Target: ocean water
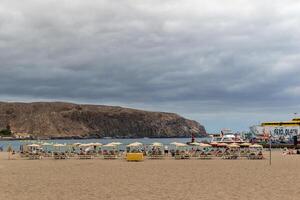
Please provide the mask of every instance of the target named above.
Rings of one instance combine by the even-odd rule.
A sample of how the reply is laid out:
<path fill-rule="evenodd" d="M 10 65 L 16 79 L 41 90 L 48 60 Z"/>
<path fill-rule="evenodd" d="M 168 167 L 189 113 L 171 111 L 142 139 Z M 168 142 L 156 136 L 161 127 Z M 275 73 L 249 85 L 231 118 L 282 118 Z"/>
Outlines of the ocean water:
<path fill-rule="evenodd" d="M 20 145 L 25 144 L 43 143 L 44 142 L 56 144 L 64 144 L 83 143 L 81 144 L 100 142 L 98 143 L 106 144 L 112 142 L 119 142 L 123 144 L 119 146 L 121 147 L 119 149 L 124 150 L 126 146 L 127 145 L 134 142 L 140 142 L 144 144 L 144 145 L 148 145 L 154 142 L 159 142 L 167 146 L 171 143 L 174 142 L 179 142 L 183 143 L 190 142 L 192 138 L 140 138 L 136 139 L 70 139 L 66 140 L 62 139 L 52 140 L 40 140 L 42 141 L 35 140 L 25 140 L 27 141 L 22 140 L 2 141 L 0 141 L 0 147 L 4 150 L 8 149 L 9 144 L 13 149 L 18 151 L 20 149 Z M 195 138 L 196 141 L 201 142 L 210 141 L 210 138 Z"/>

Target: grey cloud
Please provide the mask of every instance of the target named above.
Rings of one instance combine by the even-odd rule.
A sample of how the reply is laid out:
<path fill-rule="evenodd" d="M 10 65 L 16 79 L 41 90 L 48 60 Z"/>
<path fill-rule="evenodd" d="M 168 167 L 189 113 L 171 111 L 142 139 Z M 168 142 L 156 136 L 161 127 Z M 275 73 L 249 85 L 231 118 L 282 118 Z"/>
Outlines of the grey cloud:
<path fill-rule="evenodd" d="M 281 116 L 278 111 L 289 113 L 299 109 L 298 94 L 300 83 L 298 76 L 299 72 L 300 28 L 299 1 L 291 0 L 287 3 L 280 1 L 250 1 L 245 0 L 235 1 L 157 1 L 118 1 L 114 0 L 88 1 L 38 1 L 30 0 L 23 3 L 5 0 L 0 2 L 0 97 L 4 100 L 69 100 L 78 102 L 114 104 L 148 109 L 176 112 L 201 121 L 217 119 L 225 113 L 231 113 L 228 121 L 231 126 L 236 122 L 244 124 L 236 127 L 244 129 L 257 118 L 261 118 L 267 114 Z M 242 116 L 246 113 L 252 113 L 250 119 L 245 120 Z M 220 127 L 208 127 L 208 130 L 214 130 Z"/>

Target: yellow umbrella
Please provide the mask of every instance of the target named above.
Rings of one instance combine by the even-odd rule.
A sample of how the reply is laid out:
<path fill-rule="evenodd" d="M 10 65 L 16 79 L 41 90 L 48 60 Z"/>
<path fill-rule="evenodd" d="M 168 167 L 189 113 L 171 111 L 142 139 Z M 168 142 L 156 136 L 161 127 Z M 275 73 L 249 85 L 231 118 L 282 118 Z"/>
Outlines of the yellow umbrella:
<path fill-rule="evenodd" d="M 242 147 L 247 147 L 251 146 L 251 143 L 243 143 L 239 145 Z"/>
<path fill-rule="evenodd" d="M 240 146 L 238 144 L 234 143 L 230 144 L 229 143 L 228 147 L 233 148 L 239 148 Z"/>
<path fill-rule="evenodd" d="M 256 148 L 263 148 L 263 146 L 258 144 L 254 144 L 249 147 Z"/>
<path fill-rule="evenodd" d="M 217 146 L 221 147 L 225 147 L 229 145 L 225 143 L 218 143 Z"/>

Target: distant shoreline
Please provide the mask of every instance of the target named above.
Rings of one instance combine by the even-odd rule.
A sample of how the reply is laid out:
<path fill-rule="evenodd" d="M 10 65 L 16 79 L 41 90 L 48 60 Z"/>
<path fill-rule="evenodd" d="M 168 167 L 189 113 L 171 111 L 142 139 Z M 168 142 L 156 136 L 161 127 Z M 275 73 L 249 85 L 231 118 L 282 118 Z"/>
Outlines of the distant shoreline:
<path fill-rule="evenodd" d="M 177 138 L 192 138 L 190 137 L 79 137 L 75 136 L 73 137 L 60 137 L 42 138 L 0 138 L 0 141 L 16 141 L 33 140 L 31 141 L 38 140 L 78 140 L 95 139 L 149 139 L 160 139 Z M 199 136 L 201 137 L 196 137 L 199 138 L 207 138 L 207 136 Z"/>

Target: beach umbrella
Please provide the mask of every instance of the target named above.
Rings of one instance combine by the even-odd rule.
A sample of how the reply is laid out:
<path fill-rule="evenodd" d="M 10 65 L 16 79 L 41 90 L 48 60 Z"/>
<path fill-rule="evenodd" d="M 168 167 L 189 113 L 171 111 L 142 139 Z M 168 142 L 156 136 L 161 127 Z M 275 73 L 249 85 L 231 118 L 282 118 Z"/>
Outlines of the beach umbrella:
<path fill-rule="evenodd" d="M 53 144 L 49 143 L 45 142 L 45 143 L 40 144 L 43 146 L 51 146 Z"/>
<path fill-rule="evenodd" d="M 54 144 L 53 147 L 65 147 L 67 145 L 63 144 Z"/>
<path fill-rule="evenodd" d="M 217 146 L 220 147 L 227 147 L 229 145 L 225 143 L 218 143 Z"/>
<path fill-rule="evenodd" d="M 243 143 L 239 145 L 242 147 L 247 147 L 251 146 L 251 143 Z"/>
<path fill-rule="evenodd" d="M 126 146 L 131 147 L 136 147 L 144 145 L 143 144 L 139 142 L 136 142 L 132 143 Z"/>
<path fill-rule="evenodd" d="M 90 144 L 80 144 L 79 147 L 89 147 L 93 145 L 89 143 Z"/>
<path fill-rule="evenodd" d="M 220 143 L 215 142 L 211 142 L 210 145 L 215 146 L 216 146 Z"/>
<path fill-rule="evenodd" d="M 117 145 L 110 143 L 103 145 L 103 147 L 116 147 Z"/>
<path fill-rule="evenodd" d="M 55 144 L 52 146 L 56 149 L 58 149 L 58 151 L 61 151 L 61 148 L 67 146 L 64 144 Z"/>
<path fill-rule="evenodd" d="M 93 146 L 94 146 L 94 143 L 86 143 L 85 145 L 88 147 Z"/>
<path fill-rule="evenodd" d="M 189 145 L 196 146 L 200 146 L 200 143 L 196 142 L 191 142 L 193 143 L 189 143 Z"/>
<path fill-rule="evenodd" d="M 174 142 L 170 143 L 170 145 L 175 145 L 179 143 L 177 142 Z"/>
<path fill-rule="evenodd" d="M 43 147 L 43 149 L 47 150 L 48 148 L 48 146 L 52 146 L 52 144 L 50 143 L 45 142 L 41 144 Z"/>
<path fill-rule="evenodd" d="M 181 143 L 176 143 L 175 146 L 178 147 L 185 147 L 189 145 L 182 143 Z"/>
<path fill-rule="evenodd" d="M 123 143 L 116 142 L 112 142 L 105 145 L 111 145 L 118 146 L 122 144 Z"/>
<path fill-rule="evenodd" d="M 32 144 L 28 145 L 28 147 L 40 147 L 40 145 L 36 144 Z"/>
<path fill-rule="evenodd" d="M 122 145 L 122 143 L 120 142 L 113 142 L 110 144 L 118 145 Z"/>
<path fill-rule="evenodd" d="M 240 146 L 238 144 L 234 143 L 230 144 L 229 143 L 228 147 L 233 148 L 239 148 Z"/>
<path fill-rule="evenodd" d="M 155 142 L 151 144 L 151 146 L 155 146 L 159 147 L 163 146 L 163 144 L 158 142 Z"/>
<path fill-rule="evenodd" d="M 254 144 L 249 147 L 256 148 L 263 148 L 263 146 L 258 144 Z"/>
<path fill-rule="evenodd" d="M 199 146 L 202 147 L 212 147 L 210 144 L 200 143 Z"/>
<path fill-rule="evenodd" d="M 88 152 L 92 150 L 93 148 L 90 146 L 83 151 Z"/>
<path fill-rule="evenodd" d="M 100 143 L 92 143 L 92 146 L 102 146 L 102 144 Z"/>
<path fill-rule="evenodd" d="M 72 146 L 77 146 L 81 145 L 81 143 L 73 143 Z"/>

